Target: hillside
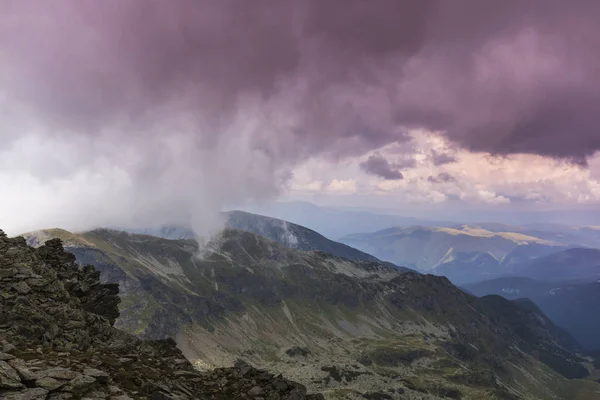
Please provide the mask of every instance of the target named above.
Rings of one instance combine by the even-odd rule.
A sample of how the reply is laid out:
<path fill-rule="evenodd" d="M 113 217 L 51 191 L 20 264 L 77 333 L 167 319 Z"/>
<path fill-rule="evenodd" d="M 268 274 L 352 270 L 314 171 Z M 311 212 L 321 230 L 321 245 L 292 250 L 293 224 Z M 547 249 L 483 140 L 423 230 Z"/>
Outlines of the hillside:
<path fill-rule="evenodd" d="M 508 299 L 514 299 L 527 297 L 535 302 L 540 308 L 554 323 L 568 331 L 577 341 L 590 350 L 600 350 L 600 338 L 597 333 L 600 329 L 600 282 L 578 284 L 563 282 L 549 282 L 523 278 L 509 277 L 465 285 L 465 289 L 476 295 L 481 296 L 492 294 L 500 295 Z"/>
<path fill-rule="evenodd" d="M 309 391 L 323 392 L 327 398 L 430 399 L 444 398 L 481 399 L 505 398 L 510 399 L 587 399 L 599 392 L 600 384 L 583 379 L 588 375 L 588 362 L 577 355 L 581 349 L 570 336 L 555 326 L 532 304 L 511 302 L 498 296 L 479 299 L 464 293 L 444 278 L 401 271 L 377 261 L 350 261 L 320 252 L 306 252 L 290 249 L 254 234 L 237 230 L 226 230 L 201 248 L 192 240 L 171 240 L 108 230 L 97 230 L 77 235 L 95 246 L 70 248 L 81 262 L 92 262 L 108 281 L 119 283 L 122 290 L 121 314 L 115 325 L 140 337 L 156 339 L 173 336 L 185 355 L 200 369 L 227 366 L 241 359 L 252 364 L 289 377 L 306 385 Z"/>
<path fill-rule="evenodd" d="M 117 284 L 100 284 L 98 272 L 89 266 L 81 268 L 76 264 L 74 255 L 64 252 L 59 239 L 53 239 L 36 249 L 27 246 L 23 238 L 9 239 L 0 231 L 0 369 L 0 398 L 7 400 L 109 399 L 116 400 L 151 399 L 178 399 L 182 400 L 207 399 L 221 400 L 262 396 L 274 399 L 322 399 L 321 395 L 307 395 L 303 386 L 246 365 L 201 373 L 196 371 L 171 340 L 143 341 L 112 326 L 119 313 L 117 307 L 119 301 Z"/>

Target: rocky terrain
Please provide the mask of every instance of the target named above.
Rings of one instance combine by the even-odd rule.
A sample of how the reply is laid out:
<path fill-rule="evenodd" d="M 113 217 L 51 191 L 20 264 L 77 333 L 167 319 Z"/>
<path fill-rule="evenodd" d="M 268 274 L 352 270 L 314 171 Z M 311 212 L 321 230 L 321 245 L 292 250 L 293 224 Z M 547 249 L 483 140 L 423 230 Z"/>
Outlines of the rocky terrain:
<path fill-rule="evenodd" d="M 119 317 L 118 284 L 100 284 L 100 273 L 90 266 L 79 267 L 72 254 L 65 252 L 59 239 L 55 239 L 36 249 L 29 247 L 23 238 L 8 239 L 0 230 L 0 398 L 7 400 L 68 399 L 253 399 L 320 399 L 322 395 L 306 395 L 306 387 L 240 362 L 234 367 L 201 372 L 196 371 L 171 339 L 144 341 L 113 327 L 114 320 Z"/>
<path fill-rule="evenodd" d="M 311 392 L 321 392 L 329 399 L 595 399 L 600 393 L 600 385 L 592 380 L 594 368 L 577 343 L 549 320 L 532 303 L 524 301 L 512 302 L 497 296 L 477 298 L 458 289 L 445 278 L 402 271 L 378 261 L 352 261 L 319 252 L 294 250 L 257 235 L 239 230 L 226 230 L 202 247 L 192 240 L 173 240 L 108 230 L 98 230 L 80 234 L 51 230 L 26 235 L 28 242 L 38 245 L 52 236 L 60 237 L 81 264 L 92 263 L 101 271 L 104 282 L 118 283 L 122 300 L 116 326 L 142 338 L 153 339 L 174 338 L 179 348 L 198 370 L 207 371 L 245 362 L 299 382 Z"/>

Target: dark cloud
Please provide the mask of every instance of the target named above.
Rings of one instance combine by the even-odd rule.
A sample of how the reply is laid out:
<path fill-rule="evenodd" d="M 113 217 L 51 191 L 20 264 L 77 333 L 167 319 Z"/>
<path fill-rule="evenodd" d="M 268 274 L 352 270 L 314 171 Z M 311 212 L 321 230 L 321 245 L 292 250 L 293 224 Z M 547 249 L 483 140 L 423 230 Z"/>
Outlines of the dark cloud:
<path fill-rule="evenodd" d="M 440 172 L 437 176 L 431 176 L 433 175 L 428 176 L 427 180 L 432 183 L 442 183 L 455 182 L 456 178 L 448 173 L 444 172 Z"/>
<path fill-rule="evenodd" d="M 451 154 L 447 153 L 439 152 L 435 150 L 432 150 L 431 155 L 431 159 L 434 165 L 436 166 L 440 166 L 446 164 L 453 163 L 457 161 L 456 157 Z"/>
<path fill-rule="evenodd" d="M 467 0 L 305 0 L 168 0 L 0 0 L 0 138 L 4 151 L 9 151 L 23 135 L 37 135 L 41 148 L 49 141 L 86 144 L 85 149 L 64 155 L 75 159 L 70 171 L 91 170 L 105 163 L 120 171 L 132 192 L 139 191 L 144 199 L 161 189 L 155 177 L 163 177 L 171 193 L 182 193 L 190 204 L 200 194 L 219 193 L 214 203 L 277 194 L 290 169 L 308 157 L 321 155 L 334 159 L 363 155 L 389 143 L 407 140 L 407 129 L 416 128 L 440 131 L 458 147 L 500 155 L 524 152 L 570 159 L 580 163 L 600 148 L 597 114 L 600 107 L 600 4 L 598 0 L 517 0 L 495 1 Z M 37 168 L 33 177 L 42 178 L 62 170 Z M 190 181 L 172 179 L 183 170 Z M 242 186 L 224 185 L 236 176 Z"/>
<path fill-rule="evenodd" d="M 397 164 L 392 164 L 379 153 L 374 153 L 376 154 L 370 155 L 368 159 L 360 164 L 361 169 L 368 173 L 382 178 L 388 180 L 399 180 L 404 178 L 403 175 L 400 171 L 401 166 Z"/>
<path fill-rule="evenodd" d="M 167 116 L 182 115 L 197 128 L 218 132 L 251 97 L 262 101 L 256 111 L 268 123 L 296 112 L 280 138 L 257 137 L 255 145 L 274 153 L 284 150 L 287 157 L 320 151 L 339 155 L 359 153 L 405 137 L 398 127 L 421 127 L 444 130 L 449 138 L 467 148 L 501 154 L 525 152 L 580 159 L 600 148 L 596 110 L 600 109 L 600 26 L 600 2 L 545 0 L 489 2 L 474 0 L 429 0 L 325 1 L 225 0 L 123 1 L 61 0 L 49 2 L 2 0 L 0 4 L 0 84 L 20 102 L 54 122 L 57 130 L 96 131 L 115 126 L 128 131 L 149 130 Z"/>

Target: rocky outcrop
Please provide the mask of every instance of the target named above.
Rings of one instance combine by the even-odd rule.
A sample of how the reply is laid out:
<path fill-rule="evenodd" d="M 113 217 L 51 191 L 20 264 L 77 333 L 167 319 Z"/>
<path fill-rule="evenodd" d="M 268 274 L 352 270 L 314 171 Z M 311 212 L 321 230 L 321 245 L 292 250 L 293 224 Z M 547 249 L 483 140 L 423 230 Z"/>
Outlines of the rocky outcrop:
<path fill-rule="evenodd" d="M 8 400 L 67 399 L 239 399 L 320 399 L 321 395 L 306 395 L 306 387 L 244 364 L 200 373 L 185 359 L 173 340 L 144 341 L 112 327 L 118 315 L 118 285 L 100 283 L 99 274 L 92 266 L 78 267 L 74 256 L 64 251 L 60 240 L 51 240 L 37 249 L 30 248 L 23 238 L 8 239 L 0 230 L 0 398 Z"/>

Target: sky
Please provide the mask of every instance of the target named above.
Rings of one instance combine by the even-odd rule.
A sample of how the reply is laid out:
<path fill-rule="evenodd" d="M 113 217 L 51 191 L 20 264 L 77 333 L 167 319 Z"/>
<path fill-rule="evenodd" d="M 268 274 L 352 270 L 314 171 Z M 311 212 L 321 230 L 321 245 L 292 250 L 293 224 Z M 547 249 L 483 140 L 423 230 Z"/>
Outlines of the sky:
<path fill-rule="evenodd" d="M 600 2 L 593 0 L 510 0 L 501 2 L 474 0 L 308 0 L 300 2 L 289 0 L 56 0 L 48 3 L 31 0 L 0 0 L 0 228 L 12 234 L 53 226 L 79 230 L 102 226 L 134 226 L 170 223 L 191 223 L 198 232 L 218 226 L 218 210 L 249 204 L 288 200 L 308 200 L 321 204 L 409 210 L 431 206 L 451 214 L 473 208 L 495 210 L 595 209 L 600 203 L 600 134 L 597 122 L 600 99 Z"/>

